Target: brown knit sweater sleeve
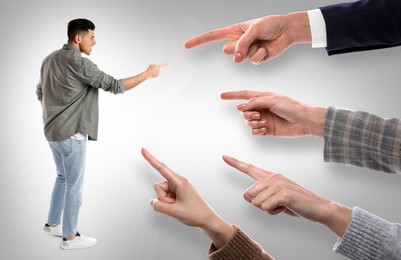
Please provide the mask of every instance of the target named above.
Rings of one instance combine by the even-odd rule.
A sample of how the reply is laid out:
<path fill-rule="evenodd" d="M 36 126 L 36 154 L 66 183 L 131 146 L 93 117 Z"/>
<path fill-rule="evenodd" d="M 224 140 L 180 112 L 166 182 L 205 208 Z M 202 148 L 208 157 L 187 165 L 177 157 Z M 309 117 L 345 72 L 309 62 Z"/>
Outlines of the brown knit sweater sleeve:
<path fill-rule="evenodd" d="M 254 260 L 258 259 L 263 260 L 274 260 L 274 258 L 272 257 L 263 250 L 260 245 L 247 236 L 244 232 L 234 225 L 236 231 L 232 239 L 229 241 L 222 248 L 218 249 L 212 244 L 209 249 L 208 253 L 209 255 L 209 259 L 214 260 Z"/>

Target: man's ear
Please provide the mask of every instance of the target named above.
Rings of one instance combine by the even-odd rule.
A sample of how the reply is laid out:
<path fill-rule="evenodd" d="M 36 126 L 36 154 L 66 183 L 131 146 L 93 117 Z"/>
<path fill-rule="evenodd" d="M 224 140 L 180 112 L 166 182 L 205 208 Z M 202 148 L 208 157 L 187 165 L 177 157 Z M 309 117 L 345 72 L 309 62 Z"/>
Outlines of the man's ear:
<path fill-rule="evenodd" d="M 74 39 L 75 43 L 79 43 L 83 40 L 82 39 L 81 35 L 77 34 L 78 35 L 75 35 Z"/>

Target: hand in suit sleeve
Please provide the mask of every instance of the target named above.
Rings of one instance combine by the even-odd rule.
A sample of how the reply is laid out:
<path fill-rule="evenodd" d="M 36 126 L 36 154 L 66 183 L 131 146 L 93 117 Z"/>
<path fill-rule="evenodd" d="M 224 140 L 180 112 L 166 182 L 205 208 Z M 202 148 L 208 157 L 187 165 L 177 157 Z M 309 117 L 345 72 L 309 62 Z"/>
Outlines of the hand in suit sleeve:
<path fill-rule="evenodd" d="M 361 1 L 331 5 L 319 8 L 322 12 L 325 21 L 327 33 L 327 51 L 329 55 L 339 54 L 343 53 L 376 49 L 392 47 L 401 45 L 401 1 L 397 0 L 359 0 Z"/>

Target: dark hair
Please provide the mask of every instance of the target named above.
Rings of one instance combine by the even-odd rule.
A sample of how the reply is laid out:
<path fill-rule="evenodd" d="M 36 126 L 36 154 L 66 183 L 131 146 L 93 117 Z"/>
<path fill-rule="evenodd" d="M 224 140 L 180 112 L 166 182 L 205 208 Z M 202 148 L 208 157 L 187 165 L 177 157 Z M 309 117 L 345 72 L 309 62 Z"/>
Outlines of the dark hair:
<path fill-rule="evenodd" d="M 82 33 L 86 33 L 89 30 L 95 30 L 95 25 L 91 21 L 86 19 L 80 18 L 81 19 L 77 19 L 71 20 L 68 24 L 68 30 L 67 32 L 68 40 L 73 40 L 75 36 Z"/>

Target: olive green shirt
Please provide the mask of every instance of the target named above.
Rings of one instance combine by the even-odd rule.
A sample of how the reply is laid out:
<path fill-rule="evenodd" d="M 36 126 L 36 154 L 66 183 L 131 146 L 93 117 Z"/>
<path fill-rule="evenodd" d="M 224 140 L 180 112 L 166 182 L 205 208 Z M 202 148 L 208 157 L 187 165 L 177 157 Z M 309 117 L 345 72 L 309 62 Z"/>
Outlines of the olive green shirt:
<path fill-rule="evenodd" d="M 98 90 L 101 89 L 115 94 L 124 93 L 124 88 L 121 80 L 118 80 L 100 70 L 93 62 L 82 56 L 78 49 L 70 45 L 65 44 L 62 49 L 53 52 L 43 60 L 40 73 L 40 80 L 37 86 L 36 91 L 37 96 L 42 105 L 44 129 L 45 136 L 48 141 L 60 141 L 69 138 L 77 133 L 81 133 L 87 135 L 89 140 L 97 140 L 98 130 Z"/>

